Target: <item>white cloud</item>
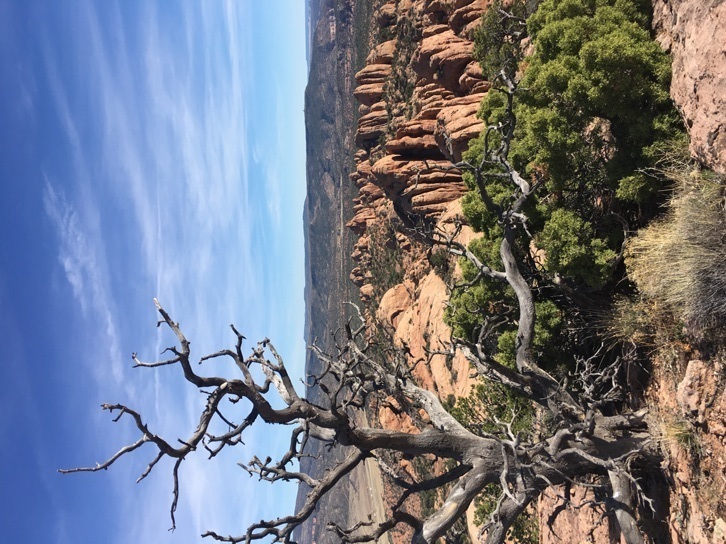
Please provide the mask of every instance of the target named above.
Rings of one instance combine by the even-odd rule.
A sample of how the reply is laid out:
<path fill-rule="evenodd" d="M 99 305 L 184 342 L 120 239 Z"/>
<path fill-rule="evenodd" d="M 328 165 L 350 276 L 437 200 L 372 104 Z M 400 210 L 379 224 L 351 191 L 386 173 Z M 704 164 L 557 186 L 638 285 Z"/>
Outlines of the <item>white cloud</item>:
<path fill-rule="evenodd" d="M 107 274 L 104 263 L 97 250 L 101 245 L 89 240 L 79 219 L 78 213 L 67 201 L 63 193 L 58 191 L 46 178 L 43 199 L 45 212 L 54 225 L 59 239 L 58 258 L 67 279 L 86 319 L 96 324 L 106 334 L 102 344 L 106 346 L 105 357 L 111 363 L 111 375 L 117 388 L 122 385 L 123 372 L 120 363 L 121 357 L 115 317 L 116 311 L 107 286 Z M 95 373 L 97 381 L 107 383 L 108 373 L 98 365 L 88 365 Z M 127 393 L 133 397 L 133 392 L 127 388 Z"/>
<path fill-rule="evenodd" d="M 58 72 L 59 61 L 51 47 L 45 46 L 46 65 L 54 102 L 71 150 L 75 184 L 65 192 L 49 181 L 44 196 L 45 211 L 59 234 L 59 261 L 84 316 L 101 324 L 110 350 L 102 359 L 111 362 L 117 390 L 125 390 L 146 418 L 153 431 L 172 440 L 186 436 L 194 429 L 205 398 L 182 381 L 177 368 L 135 371 L 121 365 L 119 330 L 128 331 L 118 321 L 137 318 L 140 296 L 146 317 L 152 310 L 147 299 L 157 295 L 191 340 L 195 356 L 229 346 L 233 339 L 226 325 L 233 321 L 249 337 L 269 335 L 270 308 L 288 310 L 288 301 L 266 301 L 274 288 L 263 275 L 269 255 L 253 254 L 260 241 L 251 239 L 253 232 L 268 233 L 270 224 L 278 229 L 283 219 L 282 202 L 286 196 L 275 153 L 262 153 L 267 170 L 263 194 L 269 196 L 264 203 L 253 201 L 250 175 L 249 86 L 252 79 L 248 58 L 251 48 L 244 3 L 226 2 L 222 14 L 217 3 L 182 3 L 181 20 L 170 25 L 169 13 L 158 13 L 156 4 L 144 4 L 142 22 L 126 20 L 115 2 L 97 12 L 97 4 L 88 1 L 78 12 L 84 49 L 75 51 L 82 79 L 74 84 L 87 93 L 72 104 L 83 103 L 88 112 L 80 112 L 69 104 L 67 83 Z M 240 512 L 243 501 L 254 493 L 246 487 L 250 481 L 233 462 L 267 452 L 271 439 L 251 434 L 245 438 L 251 448 L 205 463 L 203 450 L 182 465 L 181 499 L 177 519 L 180 531 L 241 530 L 246 523 L 270 514 L 256 511 L 257 503 L 274 502 L 268 497 Z M 119 542 L 162 541 L 171 499 L 171 465 L 159 465 L 137 490 L 129 486 L 150 459 L 152 448 L 143 448 L 135 460 L 112 472 L 116 489 L 129 489 L 119 514 L 133 521 L 129 534 L 119 535 Z M 159 330 L 140 342 L 139 355 L 148 360 L 173 342 L 167 331 Z M 130 235 L 134 262 L 124 262 L 113 240 Z M 88 114 L 96 139 L 90 144 L 81 132 L 75 115 Z M 100 215 L 101 204 L 123 211 L 123 217 L 116 225 Z M 104 366 L 95 361 L 98 388 L 107 388 Z M 125 273 L 134 289 L 111 284 L 111 270 L 123 281 Z M 233 367 L 221 361 L 210 363 L 210 370 Z M 280 105 L 275 122 L 285 124 Z M 134 434 L 130 428 L 119 442 Z M 278 88 L 277 103 L 284 102 Z"/>

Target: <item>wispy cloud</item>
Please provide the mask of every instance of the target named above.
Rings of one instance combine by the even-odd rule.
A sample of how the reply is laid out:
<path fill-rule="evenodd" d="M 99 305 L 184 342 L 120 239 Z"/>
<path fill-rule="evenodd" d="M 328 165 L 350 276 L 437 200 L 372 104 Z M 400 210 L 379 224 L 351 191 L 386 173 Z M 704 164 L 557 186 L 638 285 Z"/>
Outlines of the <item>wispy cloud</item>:
<path fill-rule="evenodd" d="M 139 303 L 122 295 L 145 296 L 156 295 L 181 323 L 199 355 L 227 346 L 233 338 L 224 326 L 234 320 L 249 336 L 268 334 L 263 325 L 269 322 L 264 256 L 254 252 L 261 245 L 251 235 L 280 227 L 282 191 L 276 157 L 264 157 L 269 166 L 264 180 L 256 180 L 271 198 L 262 203 L 251 199 L 248 110 L 250 80 L 248 31 L 244 5 L 237 2 L 215 3 L 184 3 L 180 14 L 157 13 L 158 6 L 145 3 L 138 34 L 130 30 L 134 24 L 113 2 L 99 12 L 96 4 L 88 2 L 79 9 L 80 32 L 87 38 L 74 53 L 84 79 L 70 83 L 60 71 L 58 55 L 49 45 L 45 48 L 48 82 L 71 151 L 75 183 L 64 190 L 49 178 L 44 193 L 44 209 L 59 235 L 58 259 L 84 316 L 102 326 L 109 348 L 104 360 L 113 361 L 113 376 L 118 388 L 138 388 L 127 395 L 148 418 L 153 431 L 168 437 L 183 437 L 193 430 L 206 398 L 185 385 L 173 368 L 141 374 L 121 365 L 119 331 L 130 330 L 117 321 L 120 314 L 127 319 L 137 315 Z M 237 530 L 263 515 L 251 504 L 242 509 L 241 498 L 253 494 L 242 490 L 252 482 L 235 465 L 239 454 L 201 465 L 196 459 L 184 463 L 178 529 L 197 533 L 209 528 Z M 119 536 L 119 542 L 157 540 L 159 525 L 167 522 L 171 487 L 170 467 L 159 466 L 133 495 L 129 495 L 119 513 L 135 520 L 131 534 Z M 149 336 L 138 351 L 152 357 L 173 341 L 162 332 Z M 114 474 L 117 489 L 130 486 L 131 472 L 143 470 L 147 454 Z M 114 240 L 131 239 L 133 262 L 126 262 Z M 133 278 L 137 287 L 130 291 L 110 282 L 112 277 Z M 97 364 L 96 387 L 109 388 L 103 366 Z M 77 121 L 82 115 L 95 139 L 90 146 Z M 84 89 L 72 106 L 68 99 L 70 87 Z M 100 216 L 102 206 L 121 216 Z M 249 446 L 259 442 L 253 434 L 245 439 Z M 77 109 L 80 101 L 88 110 Z M 179 17 L 172 25 L 167 18 Z"/>
<path fill-rule="evenodd" d="M 174 9 L 163 3 L 144 3 L 139 14 L 116 2 L 100 5 L 89 1 L 78 5 L 76 34 L 83 37 L 63 52 L 78 69 L 69 74 L 61 69 L 65 60 L 49 41 L 43 48 L 49 89 L 70 153 L 73 182 L 63 185 L 53 171 L 48 174 L 43 199 L 45 213 L 58 234 L 58 260 L 85 322 L 102 333 L 97 349 L 89 350 L 83 368 L 93 365 L 96 388 L 128 398 L 144 415 L 152 431 L 173 440 L 187 436 L 195 427 L 206 397 L 184 383 L 177 368 L 132 370 L 120 346 L 130 345 L 148 360 L 175 341 L 165 330 L 152 330 L 150 297 L 156 295 L 183 327 L 197 356 L 228 346 L 234 339 L 226 325 L 233 322 L 251 338 L 295 336 L 288 353 L 302 361 L 302 312 L 294 318 L 289 298 L 282 296 L 294 282 L 291 266 L 302 267 L 302 245 L 293 253 L 276 236 L 301 225 L 299 208 L 293 222 L 288 203 L 292 192 L 284 164 L 296 144 L 304 155 L 304 141 L 290 141 L 286 91 L 279 82 L 255 81 L 250 58 L 252 50 L 248 2 L 184 3 Z M 206 462 L 204 451 L 183 464 L 178 522 L 180 532 L 196 534 L 210 528 L 237 533 L 270 512 L 259 512 L 259 506 L 280 506 L 279 496 L 263 495 L 251 505 L 247 499 L 260 491 L 235 463 L 285 447 L 267 432 L 244 437 L 249 448 Z M 152 448 L 111 472 L 115 489 L 124 491 L 118 515 L 130 520 L 128 532 L 117 537 L 117 542 L 165 541 L 171 495 L 171 466 L 161 465 L 136 489 L 132 482 L 145 467 Z M 250 129 L 252 85 L 260 92 L 271 92 L 275 108 L 263 144 L 253 151 L 260 138 Z M 136 432 L 130 424 L 107 447 L 114 451 Z M 131 321 L 149 323 L 148 336 L 129 338 L 129 332 L 143 330 Z M 230 367 L 211 366 L 209 372 L 231 372 Z M 261 165 L 253 177 L 254 152 Z M 115 381 L 109 392 L 109 367 Z M 104 430 L 111 424 L 103 417 Z M 274 254 L 286 260 L 270 260 Z"/>
<path fill-rule="evenodd" d="M 59 241 L 58 258 L 75 297 L 80 306 L 85 318 L 97 324 L 99 329 L 105 333 L 106 359 L 111 362 L 111 375 L 117 387 L 121 386 L 123 373 L 120 364 L 120 350 L 115 319 L 116 311 L 107 286 L 107 275 L 102 256 L 98 255 L 97 248 L 103 247 L 89 240 L 79 220 L 78 212 L 67 202 L 64 194 L 46 180 L 43 198 L 45 212 L 55 226 Z M 107 382 L 108 372 L 97 365 L 91 365 L 96 373 L 97 380 Z"/>

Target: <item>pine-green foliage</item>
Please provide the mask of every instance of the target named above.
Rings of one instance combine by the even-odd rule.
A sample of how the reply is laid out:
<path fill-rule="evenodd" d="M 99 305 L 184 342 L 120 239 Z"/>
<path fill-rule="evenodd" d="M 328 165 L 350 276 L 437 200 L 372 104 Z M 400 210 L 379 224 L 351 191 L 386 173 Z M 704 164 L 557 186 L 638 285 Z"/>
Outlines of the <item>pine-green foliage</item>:
<path fill-rule="evenodd" d="M 489 76 L 497 73 L 496 66 L 499 62 L 510 76 L 520 78 L 514 104 L 517 125 L 508 158 L 515 169 L 539 187 L 523 211 L 527 214 L 534 245 L 522 232 L 517 249 L 525 264 L 533 246 L 543 252 L 536 272 L 590 289 L 599 289 L 613 281 L 616 258 L 623 242 L 623 220 L 636 227 L 664 184 L 663 179 L 647 170 L 657 159 L 665 141 L 681 138 L 684 132 L 669 97 L 670 59 L 651 37 L 648 0 L 543 0 L 527 21 L 527 31 L 532 41 L 531 54 L 522 60 L 517 44 L 511 43 L 511 34 L 501 29 L 501 18 L 493 13 L 502 2 L 495 1 L 476 36 L 478 56 Z M 495 214 L 489 212 L 480 198 L 472 178 L 464 176 L 472 191 L 464 198 L 463 211 L 469 223 L 484 234 L 473 250 L 485 263 L 497 268 L 501 232 Z M 485 310 L 501 303 L 490 298 L 498 295 L 492 281 L 484 281 L 470 292 L 454 293 L 448 317 L 457 334 L 474 334 L 478 317 L 466 314 L 474 306 Z M 496 90 L 496 83 L 482 103 L 480 114 L 488 125 L 506 122 L 506 94 Z M 487 190 L 494 204 L 506 208 L 515 190 L 505 177 L 486 179 Z M 484 135 L 471 142 L 466 160 L 478 165 L 484 149 Z M 525 0 L 515 0 L 511 9 L 518 14 L 527 14 Z M 464 280 L 473 281 L 476 271 L 464 266 Z M 489 133 L 489 149 L 497 145 L 497 133 Z M 503 302 L 508 305 L 507 290 L 499 287 Z M 511 68 L 513 61 L 518 67 L 518 72 Z"/>
<path fill-rule="evenodd" d="M 620 242 L 619 225 L 610 215 L 612 211 L 632 216 L 636 208 L 629 202 L 639 202 L 652 197 L 661 180 L 641 172 L 652 163 L 659 143 L 681 133 L 679 120 L 669 98 L 670 60 L 650 35 L 647 3 L 635 0 L 545 0 L 526 23 L 534 44 L 534 53 L 524 60 L 524 70 L 515 107 L 518 123 L 509 158 L 518 171 L 543 184 L 536 212 L 531 217 L 539 233 L 536 244 L 547 253 L 546 269 L 597 288 L 609 280 L 614 252 Z M 504 114 L 504 94 L 491 91 L 482 104 L 481 113 L 488 124 L 502 121 Z"/>
<path fill-rule="evenodd" d="M 539 528 L 536 515 L 532 512 L 526 511 L 514 521 L 507 534 L 507 542 L 511 544 L 537 544 L 540 542 L 539 537 Z M 479 526 L 489 523 L 491 514 L 497 506 L 501 490 L 497 484 L 489 484 L 475 500 L 475 504 L 476 508 L 474 516 L 474 523 Z"/>
<path fill-rule="evenodd" d="M 564 355 L 561 351 L 564 346 L 558 344 L 557 340 L 564 326 L 561 310 L 552 302 L 548 300 L 544 300 L 535 303 L 537 318 L 535 329 L 534 347 L 538 358 L 550 363 L 551 365 L 564 362 Z M 500 363 L 511 368 L 515 368 L 516 356 L 516 328 L 513 324 L 502 331 L 497 340 L 497 349 L 493 359 Z"/>
<path fill-rule="evenodd" d="M 620 198 L 643 199 L 654 189 L 637 171 L 650 163 L 649 152 L 654 143 L 671 137 L 679 131 L 678 117 L 669 98 L 670 58 L 650 36 L 647 2 L 635 0 L 546 0 L 528 21 L 528 30 L 535 44 L 535 52 L 529 59 L 521 84 L 524 90 L 518 109 L 520 134 L 511 155 L 518 168 L 532 174 L 536 169 L 544 170 L 549 191 L 562 193 L 578 203 L 583 199 L 567 193 L 599 193 L 616 189 Z"/>
<path fill-rule="evenodd" d="M 450 411 L 453 416 L 468 429 L 475 434 L 501 434 L 503 428 L 495 422 L 495 417 L 504 422 L 508 422 L 512 420 L 513 413 L 518 415 L 512 423 L 512 430 L 524 439 L 532 433 L 533 427 L 534 410 L 530 401 L 517 395 L 508 388 L 497 384 L 481 383 L 474 388 L 469 396 L 458 398 L 455 405 Z"/>
<path fill-rule="evenodd" d="M 569 363 L 581 337 L 569 330 L 563 299 L 547 299 L 547 284 L 564 282 L 577 289 L 596 290 L 614 284 L 617 258 L 622 245 L 624 223 L 638 227 L 647 213 L 648 203 L 665 183 L 652 167 L 667 141 L 681 139 L 683 130 L 669 97 L 670 60 L 650 35 L 649 0 L 544 0 L 526 22 L 533 52 L 524 59 L 517 35 L 519 21 L 500 17 L 501 0 L 494 0 L 476 36 L 476 53 L 487 78 L 503 73 L 512 80 L 519 79 L 513 110 L 517 123 L 507 160 L 537 188 L 522 210 L 528 218 L 528 234 L 522 227 L 513 241 L 522 274 L 527 278 L 537 298 L 534 344 L 537 359 L 548 367 Z M 516 353 L 517 305 L 512 289 L 502 282 L 479 277 L 477 268 L 462 258 L 462 277 L 468 287 L 453 291 L 447 317 L 455 335 L 480 340 L 496 362 L 514 369 Z M 507 210 L 516 190 L 501 167 L 494 166 L 483 175 L 489 206 L 483 202 L 472 174 L 463 177 L 470 190 L 463 200 L 463 212 L 469 224 L 482 235 L 468 247 L 486 265 L 502 271 L 499 250 L 503 235 L 496 210 Z M 473 432 L 494 433 L 502 430 L 495 420 L 512 420 L 513 431 L 526 435 L 533 431 L 534 410 L 530 402 L 497 383 L 482 383 L 468 397 L 458 399 L 450 412 Z M 488 126 L 508 124 L 506 93 L 497 91 L 497 82 L 482 103 L 480 114 Z M 471 142 L 464 160 L 482 166 L 485 148 L 494 149 L 502 142 L 500 133 L 492 131 Z M 526 515 L 520 517 L 508 536 L 514 542 L 538 542 L 537 519 Z M 486 522 L 502 490 L 493 485 L 477 498 L 478 523 Z M 505 3 L 517 17 L 525 17 L 536 1 L 515 0 Z"/>
<path fill-rule="evenodd" d="M 455 418 L 471 431 L 477 434 L 501 434 L 503 427 L 495 421 L 511 422 L 512 431 L 525 440 L 534 432 L 534 408 L 529 400 L 516 394 L 510 389 L 499 384 L 482 383 L 477 385 L 469 396 L 457 399 L 455 406 L 449 410 Z M 539 533 L 536 516 L 527 511 L 518 517 L 508 532 L 507 541 L 519 544 L 535 544 L 539 541 L 538 537 Z M 497 484 L 490 484 L 476 499 L 475 524 L 480 525 L 485 524 L 496 507 L 502 489 Z"/>
<path fill-rule="evenodd" d="M 480 64 L 485 78 L 492 81 L 502 69 L 509 77 L 514 75 L 522 58 L 521 49 L 517 40 L 513 38 L 512 34 L 524 29 L 524 25 L 516 21 L 504 25 L 500 24 L 501 15 L 499 10 L 505 6 L 503 0 L 494 0 L 483 16 L 482 24 L 478 27 L 475 33 L 475 48 L 474 53 Z M 510 13 L 524 21 L 538 2 L 530 0 L 531 1 L 516 0 L 507 6 Z"/>
<path fill-rule="evenodd" d="M 551 211 L 548 219 L 537 238 L 537 245 L 545 250 L 548 268 L 569 277 L 581 277 L 588 285 L 597 286 L 604 284 L 610 278 L 610 271 L 609 266 L 616 256 L 615 252 L 608 248 L 605 241 L 595 236 L 592 224 L 580 218 L 575 212 L 562 208 L 556 208 Z"/>

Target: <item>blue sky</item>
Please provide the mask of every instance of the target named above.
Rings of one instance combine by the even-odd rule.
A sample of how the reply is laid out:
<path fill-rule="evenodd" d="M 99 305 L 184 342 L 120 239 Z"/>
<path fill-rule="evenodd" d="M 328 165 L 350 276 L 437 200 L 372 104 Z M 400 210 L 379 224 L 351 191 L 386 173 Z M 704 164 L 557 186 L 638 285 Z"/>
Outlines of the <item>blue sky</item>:
<path fill-rule="evenodd" d="M 246 434 L 246 448 L 208 462 L 202 452 L 183 464 L 176 532 L 170 534 L 171 463 L 161 463 L 142 484 L 133 483 L 154 455 L 149 445 L 102 473 L 59 476 L 55 469 L 100 463 L 138 436 L 129 420 L 116 423 L 98 407 L 103 402 L 121 402 L 142 411 L 152 431 L 174 440 L 191 434 L 205 398 L 184 383 L 178 368 L 132 369 L 131 352 L 148 361 L 174 341 L 167 331 L 157 329 L 152 299 L 157 296 L 191 341 L 195 357 L 234 344 L 228 325 L 233 322 L 251 341 L 270 336 L 285 357 L 294 376 L 302 376 L 304 356 L 304 255 L 302 211 L 305 194 L 303 96 L 306 81 L 304 0 L 205 2 L 53 0 L 40 1 L 0 0 L 0 223 L 0 338 L 3 345 L 0 432 L 5 441 L 0 449 L 0 519 L 4 542 L 98 543 L 197 542 L 202 531 L 241 532 L 251 521 L 292 510 L 296 489 L 256 485 L 235 463 L 282 448 L 286 436 L 263 430 Z M 214 373 L 234 373 L 233 367 L 219 360 Z"/>

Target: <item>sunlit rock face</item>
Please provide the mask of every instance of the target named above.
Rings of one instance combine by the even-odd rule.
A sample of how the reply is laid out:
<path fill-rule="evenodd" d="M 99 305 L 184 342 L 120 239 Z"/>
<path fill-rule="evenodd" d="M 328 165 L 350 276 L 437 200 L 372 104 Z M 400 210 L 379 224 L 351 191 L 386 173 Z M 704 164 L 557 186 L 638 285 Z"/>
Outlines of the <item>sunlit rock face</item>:
<path fill-rule="evenodd" d="M 373 278 L 364 273 L 370 266 L 370 231 L 397 212 L 435 220 L 466 191 L 460 173 L 450 168 L 452 162 L 460 161 L 469 141 L 481 132 L 483 125 L 476 115 L 479 103 L 489 87 L 472 55 L 474 47 L 472 35 L 488 2 L 459 0 L 411 0 L 384 3 L 375 14 L 380 34 L 390 37 L 372 47 L 364 66 L 355 76 L 357 84 L 354 94 L 360 105 L 355 141 L 359 149 L 355 156 L 355 171 L 348 176 L 359 188 L 359 196 L 355 199 L 354 216 L 347 225 L 360 237 L 352 256 L 359 266 L 354 268 L 350 278 L 362 289 L 363 296 L 367 301 L 374 290 L 368 285 Z M 409 256 L 405 258 L 414 262 L 423 255 Z M 412 262 L 409 271 L 420 269 Z M 410 278 L 416 285 L 421 278 Z"/>
<path fill-rule="evenodd" d="M 451 228 L 460 209 L 459 198 L 466 190 L 457 171 L 443 168 L 460 159 L 470 140 L 484 128 L 476 114 L 480 101 L 490 87 L 473 57 L 472 36 L 488 0 L 400 0 L 383 3 L 371 16 L 370 44 L 364 51 L 351 53 L 353 42 L 343 40 L 352 30 L 334 17 L 333 0 L 318 1 L 331 15 L 322 16 L 317 44 L 327 63 L 319 66 L 318 93 L 311 96 L 310 106 L 317 103 L 320 140 L 308 153 L 336 164 L 335 170 L 322 163 L 310 174 L 318 177 L 318 196 L 310 199 L 308 209 L 317 241 L 311 241 L 310 257 L 318 261 L 317 286 L 309 296 L 318 303 L 310 310 L 309 321 L 317 323 L 321 311 L 331 312 L 320 331 L 321 337 L 337 316 L 331 307 L 359 295 L 362 302 L 374 302 L 374 319 L 387 328 L 395 341 L 405 345 L 417 362 L 412 371 L 419 382 L 443 398 L 467 394 L 472 382 L 466 361 L 438 356 L 428 358 L 427 350 L 438 348 L 434 340 L 449 335 L 443 317 L 448 294 L 443 280 L 431 268 L 426 250 L 400 235 L 393 236 L 402 256 L 401 279 L 382 293 L 374 286 L 380 279 L 371 272 L 371 254 L 377 241 L 374 234 L 403 211 L 424 217 L 442 228 Z M 673 57 L 672 95 L 689 128 L 694 154 L 711 168 L 726 174 L 726 123 L 724 113 L 726 97 L 726 0 L 653 0 L 655 27 L 659 41 Z M 692 483 L 702 477 L 681 451 L 667 443 L 675 488 L 670 491 L 690 513 L 679 527 L 676 507 L 669 522 L 673 542 L 707 542 L 726 531 L 726 523 L 707 508 Z M 590 536 L 595 543 L 615 542 L 620 536 L 607 519 L 598 526 L 599 513 L 585 508 L 567 511 L 556 523 L 553 532 L 543 529 L 540 542 L 580 541 L 596 525 Z M 725 395 L 720 396 L 697 414 L 710 433 L 706 444 L 711 474 L 723 474 Z M 665 381 L 654 384 L 648 403 L 676 413 L 696 405 L 685 384 Z M 390 400 L 380 408 L 380 425 L 413 432 L 413 425 Z M 352 281 L 337 276 L 344 267 L 347 238 L 340 235 L 338 220 L 345 214 L 353 264 L 344 272 Z M 552 495 L 542 498 L 538 513 L 542 527 L 560 499 Z M 322 517 L 309 520 L 307 538 L 329 538 L 321 528 Z M 338 193 L 344 185 L 353 190 L 349 206 L 339 215 L 343 200 Z M 334 108 L 327 95 L 331 81 L 335 82 L 338 102 Z M 333 232 L 339 239 L 334 247 L 319 244 Z M 408 24 L 407 40 L 398 36 L 397 26 Z M 467 229 L 459 235 L 465 244 L 475 235 Z M 341 294 L 341 279 L 357 288 Z M 406 542 L 406 534 L 393 534 L 392 542 Z M 384 494 L 390 504 L 393 491 L 386 487 Z M 354 67 L 351 58 L 361 58 L 362 65 Z M 336 276 L 335 288 L 325 278 Z M 573 500 L 591 498 L 580 493 Z M 352 515 L 341 511 L 340 520 Z M 350 508 L 362 512 L 365 505 Z M 478 532 L 470 525 L 472 537 Z"/>
<path fill-rule="evenodd" d="M 653 0 L 654 12 L 654 24 L 659 41 L 671 54 L 673 61 L 673 73 L 671 94 L 686 123 L 691 139 L 691 151 L 706 165 L 721 173 L 726 173 L 726 3 L 721 0 Z"/>
<path fill-rule="evenodd" d="M 354 199 L 353 216 L 346 224 L 358 237 L 351 256 L 356 264 L 349 277 L 360 290 L 360 300 L 371 309 L 366 313 L 370 326 L 383 328 L 394 343 L 409 350 L 413 374 L 420 385 L 434 392 L 444 401 L 467 394 L 475 381 L 463 356 L 429 355 L 429 350 L 445 349 L 438 339 L 449 339 L 450 331 L 443 318 L 449 294 L 444 280 L 430 265 L 426 249 L 399 233 L 382 240 L 381 233 L 402 216 L 423 217 L 444 229 L 453 229 L 454 222 L 461 213 L 460 198 L 466 190 L 459 171 L 452 168 L 452 162 L 460 161 L 469 141 L 480 134 L 483 124 L 476 114 L 484 93 L 490 88 L 473 56 L 473 32 L 487 3 L 483 1 L 462 1 L 400 0 L 383 4 L 375 13 L 381 43 L 372 46 L 365 65 L 355 75 L 357 86 L 353 93 L 359 104 L 355 141 L 354 170 L 348 176 L 358 189 L 358 196 Z M 385 281 L 374 261 L 382 243 L 398 249 L 399 268 L 397 282 L 386 290 L 380 284 Z M 413 431 L 412 422 L 391 403 L 383 403 L 377 412 L 379 424 L 386 428 Z M 410 541 L 410 531 L 400 530 L 391 535 L 394 543 Z M 398 493 L 394 488 L 384 487 L 386 504 L 395 503 Z M 459 235 L 461 243 L 467 243 L 474 235 L 466 227 Z M 419 504 L 407 504 L 415 512 Z"/>

